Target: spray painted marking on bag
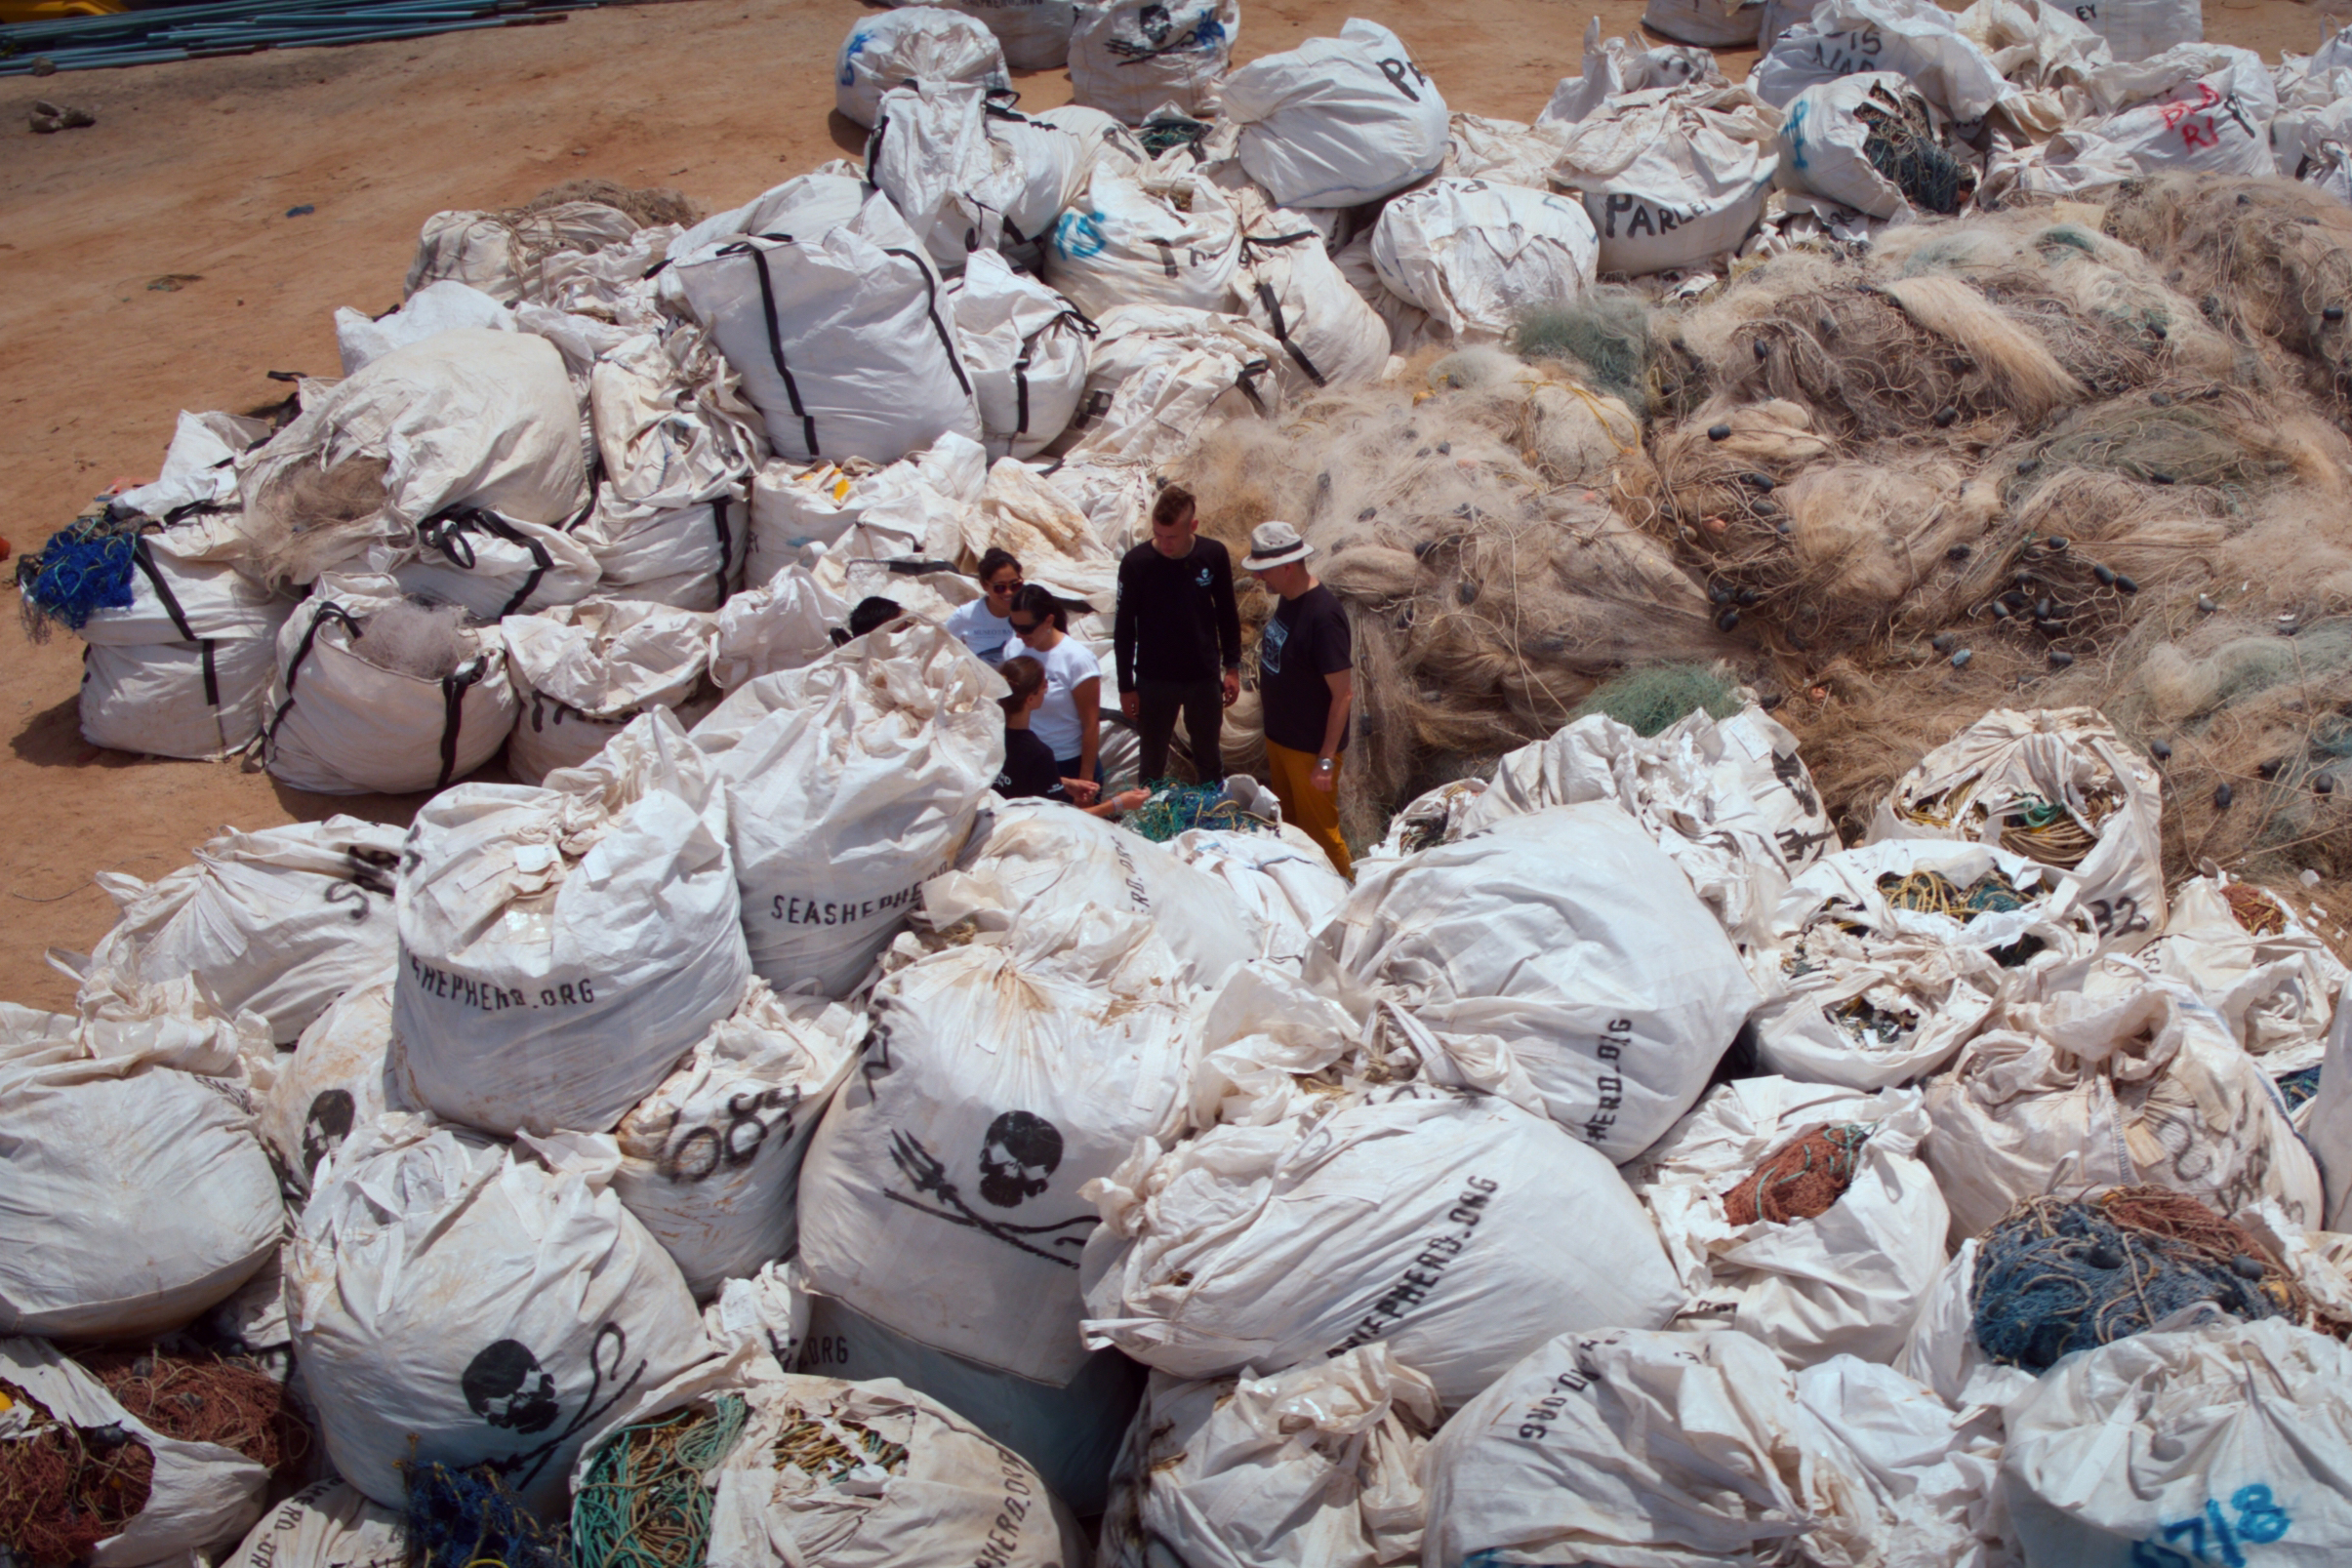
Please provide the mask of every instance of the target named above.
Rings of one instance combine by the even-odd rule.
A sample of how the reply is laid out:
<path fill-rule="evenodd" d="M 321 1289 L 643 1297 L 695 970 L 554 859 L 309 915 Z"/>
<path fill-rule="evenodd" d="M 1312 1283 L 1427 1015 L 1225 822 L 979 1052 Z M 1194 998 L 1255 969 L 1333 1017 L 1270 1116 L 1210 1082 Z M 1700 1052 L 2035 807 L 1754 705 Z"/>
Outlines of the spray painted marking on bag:
<path fill-rule="evenodd" d="M 831 927 L 852 925 L 905 909 L 917 899 L 922 885 L 918 882 L 896 892 L 861 901 L 822 902 L 812 897 L 779 894 L 773 897 L 772 917 L 783 924 Z"/>
<path fill-rule="evenodd" d="M 1030 1479 L 1017 1463 L 1012 1462 L 1008 1453 L 1003 1467 L 1004 1494 L 999 1512 L 974 1560 L 974 1568 L 1009 1568 L 1020 1548 L 1024 1521 L 1034 1505 L 1034 1489 Z"/>
<path fill-rule="evenodd" d="M 469 1361 L 461 1378 L 461 1389 L 470 1410 L 491 1427 L 532 1436 L 552 1427 L 562 1412 L 553 1378 L 531 1350 L 518 1341 L 504 1339 L 487 1346 Z M 622 1401 L 640 1382 L 650 1363 L 643 1357 L 624 1379 L 621 1372 L 628 1355 L 628 1332 L 617 1322 L 607 1321 L 598 1326 L 589 1353 L 590 1385 L 577 1415 L 543 1443 L 523 1452 L 483 1462 L 501 1475 L 514 1478 L 517 1488 L 528 1488 L 563 1443 Z M 609 1397 L 598 1402 L 609 1377 L 613 1385 Z"/>
<path fill-rule="evenodd" d="M 489 1013 L 508 1009 L 550 1008 L 595 1004 L 594 982 L 588 978 L 543 986 L 536 996 L 521 987 L 508 988 L 430 966 L 413 954 L 407 954 L 411 972 L 422 989 L 438 997 L 456 1000 Z"/>
<path fill-rule="evenodd" d="M 1023 1237 L 1046 1239 L 1046 1247 L 1082 1249 L 1099 1217 L 1091 1214 L 1040 1225 L 1014 1225 L 989 1218 L 972 1208 L 947 1175 L 946 1167 L 916 1137 L 893 1130 L 891 1158 L 917 1192 L 938 1199 L 939 1207 L 886 1187 L 883 1194 L 891 1200 L 955 1226 L 978 1229 L 1025 1253 L 1075 1269 L 1078 1260 L 1034 1244 Z M 978 1159 L 980 1197 L 994 1207 L 1009 1210 L 1044 1193 L 1064 1154 L 1064 1140 L 1056 1126 L 1030 1111 L 1014 1110 L 999 1114 L 987 1128 Z"/>
<path fill-rule="evenodd" d="M 1590 1143 L 1601 1144 L 1609 1136 L 1617 1117 L 1615 1113 L 1622 1107 L 1623 1080 L 1619 1073 L 1612 1071 L 1597 1075 L 1594 1085 L 1598 1099 L 1595 1111 L 1586 1121 L 1583 1129 Z M 1596 1048 L 1596 1057 L 1604 1064 L 1619 1064 L 1632 1042 L 1633 1020 L 1610 1019 Z"/>
<path fill-rule="evenodd" d="M 1115 840 L 1112 846 L 1124 873 L 1124 885 L 1134 906 L 1140 912 L 1148 914 L 1152 912 L 1152 903 L 1135 863 L 1126 847 Z"/>
<path fill-rule="evenodd" d="M 657 1162 L 657 1169 L 668 1181 L 701 1183 L 723 1169 L 737 1169 L 753 1162 L 771 1133 L 791 1137 L 801 1093 L 796 1087 L 730 1095 L 727 1104 L 727 1121 L 723 1129 L 708 1123 L 693 1127 L 673 1143 L 669 1142 L 683 1113 L 674 1110 L 664 1134 L 665 1147 Z M 760 1111 L 783 1111 L 774 1120 L 762 1120 Z"/>
<path fill-rule="evenodd" d="M 2199 1565 L 2216 1563 L 2232 1568 L 2246 1568 L 2250 1560 L 2242 1548 L 2249 1545 L 2267 1545 L 2283 1539 L 2292 1523 L 2287 1511 L 2276 1504 L 2271 1487 L 2254 1483 L 2241 1488 L 2231 1496 L 2230 1507 L 2238 1511 L 2234 1529 L 2218 1504 L 2209 1498 L 2201 1513 L 2161 1525 L 2156 1536 L 2133 1542 L 2131 1568 L 2195 1568 Z"/>
<path fill-rule="evenodd" d="M 1618 216 L 1630 212 L 1623 237 L 1655 236 L 1672 232 L 1684 223 L 1698 221 L 1706 215 L 1696 208 L 1681 212 L 1666 204 L 1626 193 L 1610 193 L 1605 196 L 1602 236 L 1611 239 L 1619 238 Z"/>
<path fill-rule="evenodd" d="M 1516 1433 L 1522 1441 L 1542 1441 L 1549 1433 L 1550 1426 L 1567 1406 L 1570 1398 L 1587 1390 L 1594 1380 L 1579 1370 L 1569 1370 L 1558 1376 L 1549 1389 L 1532 1402 L 1522 1416 Z"/>
<path fill-rule="evenodd" d="M 1465 1252 L 1499 1185 L 1475 1176 L 1465 1179 L 1466 1190 L 1444 1217 L 1449 1224 L 1460 1228 L 1431 1237 L 1399 1282 L 1381 1297 L 1345 1341 L 1325 1353 L 1332 1357 L 1384 1338 L 1440 1283 L 1443 1270 Z"/>
<path fill-rule="evenodd" d="M 1883 36 L 1874 28 L 1826 34 L 1815 41 L 1812 52 L 1814 65 L 1834 75 L 1845 75 L 1874 68 L 1871 62 L 1884 50 Z"/>
<path fill-rule="evenodd" d="M 1210 52 L 1226 40 L 1226 30 L 1213 15 L 1205 15 L 1192 27 L 1179 29 L 1166 5 L 1149 4 L 1142 7 L 1136 19 L 1141 37 L 1137 41 L 1115 36 L 1106 42 L 1106 52 L 1120 57 L 1119 66 L 1142 64 L 1153 59 L 1191 49 Z"/>

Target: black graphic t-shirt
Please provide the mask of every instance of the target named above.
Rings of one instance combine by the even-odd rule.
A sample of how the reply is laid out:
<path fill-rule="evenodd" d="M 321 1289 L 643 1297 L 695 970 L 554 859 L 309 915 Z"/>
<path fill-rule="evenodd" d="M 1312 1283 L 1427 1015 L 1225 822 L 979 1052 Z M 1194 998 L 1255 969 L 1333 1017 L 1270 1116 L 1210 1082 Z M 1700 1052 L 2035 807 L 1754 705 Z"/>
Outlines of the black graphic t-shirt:
<path fill-rule="evenodd" d="M 1005 736 L 1005 763 L 994 785 L 997 793 L 1007 799 L 1037 797 L 1067 802 L 1068 797 L 1061 781 L 1058 763 L 1051 748 L 1028 729 L 1007 729 Z"/>
<path fill-rule="evenodd" d="M 1298 751 L 1320 752 L 1332 699 L 1326 676 L 1352 667 L 1352 637 L 1345 612 L 1334 594 L 1318 583 L 1297 598 L 1282 602 L 1264 626 L 1260 646 L 1260 681 L 1266 737 L 1270 742 Z M 1344 750 L 1348 740 L 1344 729 L 1337 748 Z"/>

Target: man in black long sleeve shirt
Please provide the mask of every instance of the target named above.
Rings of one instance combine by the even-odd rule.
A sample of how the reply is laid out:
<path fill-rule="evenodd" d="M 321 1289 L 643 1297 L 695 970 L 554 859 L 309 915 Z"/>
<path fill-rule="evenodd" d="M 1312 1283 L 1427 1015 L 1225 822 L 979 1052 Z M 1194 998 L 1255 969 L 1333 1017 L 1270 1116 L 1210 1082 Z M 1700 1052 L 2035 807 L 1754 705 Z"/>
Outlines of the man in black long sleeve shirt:
<path fill-rule="evenodd" d="M 1141 778 L 1148 783 L 1167 776 L 1167 748 L 1180 710 L 1200 783 L 1220 784 L 1222 708 L 1236 701 L 1239 690 L 1240 631 L 1229 552 L 1219 542 L 1199 539 L 1194 498 L 1180 487 L 1168 487 L 1154 505 L 1151 541 L 1128 551 L 1119 564 L 1115 641 L 1121 709 L 1139 731 Z"/>

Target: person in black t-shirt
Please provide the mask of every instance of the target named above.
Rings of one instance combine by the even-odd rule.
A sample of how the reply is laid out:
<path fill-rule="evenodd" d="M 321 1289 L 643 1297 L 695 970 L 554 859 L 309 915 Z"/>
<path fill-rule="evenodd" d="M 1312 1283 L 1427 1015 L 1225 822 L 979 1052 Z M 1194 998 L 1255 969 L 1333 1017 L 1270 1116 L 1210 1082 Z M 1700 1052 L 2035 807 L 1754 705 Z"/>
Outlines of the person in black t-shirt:
<path fill-rule="evenodd" d="M 1023 655 L 1005 661 L 999 671 L 1012 691 L 999 702 L 1006 713 L 1005 763 L 994 785 L 997 793 L 1008 799 L 1034 797 L 1074 804 L 1051 748 L 1030 731 L 1030 719 L 1045 699 L 1045 669 L 1035 659 Z M 1145 789 L 1131 789 L 1085 809 L 1089 814 L 1109 819 L 1142 804 L 1150 795 Z"/>
<path fill-rule="evenodd" d="M 1148 783 L 1167 776 L 1168 744 L 1181 711 L 1198 782 L 1215 786 L 1224 777 L 1220 751 L 1222 708 L 1237 701 L 1239 689 L 1240 630 L 1230 556 L 1223 543 L 1198 538 L 1195 499 L 1181 487 L 1168 487 L 1154 504 L 1151 540 L 1130 549 L 1119 563 L 1115 643 L 1121 710 L 1139 731 L 1141 777 Z"/>
<path fill-rule="evenodd" d="M 1288 522 L 1267 521 L 1252 532 L 1252 547 L 1242 565 L 1281 601 L 1262 631 L 1260 646 L 1260 692 L 1272 784 L 1287 820 L 1319 842 L 1342 876 L 1352 876 L 1352 859 L 1338 825 L 1337 784 L 1353 701 L 1352 635 L 1344 608 L 1311 574 L 1305 562 L 1313 550 Z"/>

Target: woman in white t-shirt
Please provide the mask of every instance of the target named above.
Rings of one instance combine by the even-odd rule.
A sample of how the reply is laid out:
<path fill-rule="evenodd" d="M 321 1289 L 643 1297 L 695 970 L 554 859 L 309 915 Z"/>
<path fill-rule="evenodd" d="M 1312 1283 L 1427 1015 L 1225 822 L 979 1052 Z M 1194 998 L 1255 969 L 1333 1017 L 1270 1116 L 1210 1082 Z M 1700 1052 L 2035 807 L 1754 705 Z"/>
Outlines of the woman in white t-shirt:
<path fill-rule="evenodd" d="M 1067 609 L 1041 584 L 1026 584 L 1014 598 L 1007 623 L 1045 672 L 1045 699 L 1031 720 L 1032 732 L 1054 751 L 1058 770 L 1075 801 L 1080 805 L 1091 805 L 1098 790 L 1098 728 L 1101 688 L 1099 662 L 1067 632 Z"/>
<path fill-rule="evenodd" d="M 981 559 L 976 577 L 984 591 L 983 598 L 958 607 L 947 617 L 946 627 L 991 667 L 999 667 L 1006 657 L 1019 652 L 1009 619 L 1014 597 L 1024 584 L 1023 571 L 1016 557 L 1000 547 L 991 547 Z"/>

